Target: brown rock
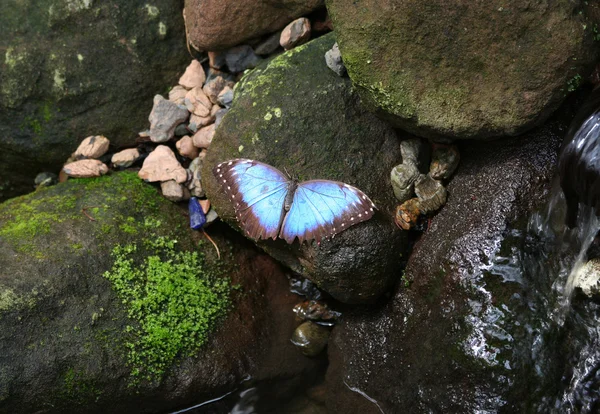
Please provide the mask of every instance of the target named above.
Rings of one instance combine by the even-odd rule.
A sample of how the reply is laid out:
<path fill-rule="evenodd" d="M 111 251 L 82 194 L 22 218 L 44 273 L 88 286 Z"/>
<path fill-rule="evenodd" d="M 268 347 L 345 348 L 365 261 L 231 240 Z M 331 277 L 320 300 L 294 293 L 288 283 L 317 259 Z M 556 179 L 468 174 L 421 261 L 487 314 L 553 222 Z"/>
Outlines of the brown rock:
<path fill-rule="evenodd" d="M 299 18 L 286 26 L 283 30 L 281 34 L 280 40 L 280 44 L 286 51 L 294 47 L 307 42 L 310 38 L 311 32 L 311 28 L 310 21 L 306 18 Z"/>
<path fill-rule="evenodd" d="M 194 146 L 192 138 L 186 135 L 176 142 L 176 146 L 179 153 L 183 156 L 191 159 L 195 159 L 199 154 L 199 149 Z"/>
<path fill-rule="evenodd" d="M 446 180 L 452 176 L 459 164 L 460 156 L 456 145 L 450 145 L 436 144 L 433 151 L 429 174 L 433 179 Z"/>
<path fill-rule="evenodd" d="M 185 105 L 190 112 L 200 117 L 204 117 L 208 116 L 213 105 L 211 101 L 207 96 L 201 87 L 196 87 L 187 92 L 185 99 Z"/>
<path fill-rule="evenodd" d="M 87 159 L 85 160 L 75 161 L 64 166 L 62 170 L 70 177 L 83 178 L 98 177 L 103 175 L 108 172 L 108 168 L 105 164 L 100 161 L 93 159 Z"/>
<path fill-rule="evenodd" d="M 184 105 L 184 103 L 185 97 L 188 92 L 188 90 L 182 86 L 178 85 L 174 87 L 169 91 L 169 101 L 173 102 L 178 105 Z"/>
<path fill-rule="evenodd" d="M 200 117 L 196 115 L 191 115 L 189 123 L 188 128 L 190 131 L 195 132 L 199 129 L 212 123 L 214 123 L 215 118 L 211 115 L 204 117 Z"/>
<path fill-rule="evenodd" d="M 87 137 L 83 140 L 73 155 L 77 158 L 98 158 L 105 154 L 109 150 L 110 141 L 105 137 L 100 135 Z"/>
<path fill-rule="evenodd" d="M 198 201 L 205 215 L 206 214 L 207 214 L 210 209 L 210 200 L 206 199 L 203 199 Z"/>
<path fill-rule="evenodd" d="M 179 80 L 179 84 L 187 89 L 192 89 L 196 87 L 202 87 L 202 86 L 206 79 L 206 75 L 203 68 L 199 61 L 193 60 L 187 68 L 184 74 Z"/>
<path fill-rule="evenodd" d="M 197 50 L 205 51 L 226 49 L 243 43 L 248 40 L 279 30 L 291 21 L 312 11 L 324 6 L 324 0 L 307 0 L 303 1 L 291 0 L 261 1 L 249 0 L 185 0 L 185 7 L 186 25 L 190 42 Z"/>
<path fill-rule="evenodd" d="M 208 148 L 211 143 L 216 129 L 214 124 L 204 127 L 197 132 L 193 137 L 193 141 L 194 145 L 198 148 Z"/>
<path fill-rule="evenodd" d="M 421 212 L 426 214 L 435 212 L 441 208 L 446 203 L 447 197 L 447 190 L 440 181 L 434 179 L 428 175 L 423 175 L 414 183 L 415 193 L 419 200 L 419 204 Z"/>
<path fill-rule="evenodd" d="M 226 52 L 218 51 L 210 51 L 208 52 L 209 64 L 210 68 L 214 68 L 215 69 L 220 70 L 224 68 L 226 64 L 226 57 L 227 53 Z"/>
<path fill-rule="evenodd" d="M 174 180 L 178 183 L 184 183 L 187 179 L 187 173 L 177 160 L 172 150 L 168 147 L 160 144 L 145 160 L 142 167 L 138 173 L 140 178 L 150 182 Z"/>
<path fill-rule="evenodd" d="M 140 151 L 136 148 L 132 148 L 130 149 L 126 149 L 114 154 L 111 159 L 111 163 L 116 167 L 122 168 L 126 168 L 130 166 L 140 157 Z"/>
<path fill-rule="evenodd" d="M 396 211 L 395 218 L 395 222 L 397 226 L 405 230 L 410 230 L 416 223 L 421 213 L 420 204 L 418 198 L 414 198 L 407 201 L 402 204 L 397 206 Z"/>
<path fill-rule="evenodd" d="M 174 202 L 178 202 L 184 199 L 184 187 L 180 184 L 173 180 L 169 180 L 161 183 L 161 189 L 163 196 L 169 200 Z"/>

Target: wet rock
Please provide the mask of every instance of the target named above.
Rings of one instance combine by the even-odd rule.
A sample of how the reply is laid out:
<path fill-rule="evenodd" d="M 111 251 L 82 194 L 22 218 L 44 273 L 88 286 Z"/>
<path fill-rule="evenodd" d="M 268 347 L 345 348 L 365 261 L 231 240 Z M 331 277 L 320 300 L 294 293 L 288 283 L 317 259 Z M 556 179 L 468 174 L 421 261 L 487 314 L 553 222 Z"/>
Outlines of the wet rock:
<path fill-rule="evenodd" d="M 328 67 L 332 70 L 339 76 L 344 76 L 346 73 L 346 68 L 345 68 L 337 42 L 336 42 L 330 50 L 326 52 L 325 57 L 326 63 Z"/>
<path fill-rule="evenodd" d="M 230 72 L 235 73 L 242 72 L 247 69 L 253 69 L 261 61 L 261 57 L 257 56 L 251 46 L 247 45 L 241 45 L 229 49 L 226 54 L 225 59 L 227 66 Z"/>
<path fill-rule="evenodd" d="M 408 247 L 406 234 L 395 226 L 393 219 L 396 202 L 390 185 L 390 171 L 401 157 L 397 134 L 389 125 L 363 109 L 348 79 L 339 77 L 326 66 L 323 55 L 334 44 L 333 35 L 325 35 L 293 51 L 287 52 L 259 66 L 244 76 L 236 86 L 234 104 L 217 128 L 202 170 L 202 184 L 213 207 L 228 224 L 239 228 L 233 207 L 216 182 L 211 170 L 221 161 L 242 157 L 259 160 L 307 179 L 331 179 L 356 186 L 377 202 L 378 212 L 372 219 L 352 227 L 321 243 L 288 244 L 282 240 L 259 241 L 258 245 L 297 273 L 312 280 L 321 288 L 340 301 L 354 303 L 372 302 L 398 280 L 399 254 L 405 254 Z M 300 93 L 289 94 L 290 89 Z"/>
<path fill-rule="evenodd" d="M 170 101 L 178 105 L 184 105 L 185 103 L 185 98 L 188 92 L 188 91 L 185 87 L 178 85 L 174 86 L 169 92 L 168 96 Z"/>
<path fill-rule="evenodd" d="M 126 149 L 121 151 L 114 154 L 111 159 L 111 163 L 117 168 L 128 168 L 139 159 L 141 155 L 139 150 L 136 148 Z"/>
<path fill-rule="evenodd" d="M 377 1 L 328 0 L 327 6 L 349 75 L 361 94 L 368 110 L 378 111 L 397 126 L 417 135 L 440 140 L 457 139 L 480 139 L 510 135 L 515 136 L 544 122 L 557 108 L 573 85 L 590 74 L 598 57 L 598 49 L 594 43 L 594 33 L 586 28 L 599 23 L 594 4 L 567 2 L 526 4 L 519 0 L 510 0 L 500 5 L 489 3 L 482 7 L 469 8 L 460 0 L 436 0 L 425 4 L 418 0 L 389 2 L 384 5 Z M 382 25 L 389 29 L 384 37 L 381 31 Z M 557 42 L 547 42 L 548 32 Z M 433 26 L 446 28 L 432 32 Z"/>
<path fill-rule="evenodd" d="M 176 127 L 183 122 L 186 121 L 189 116 L 188 110 L 170 101 L 165 99 L 160 95 L 156 95 L 154 98 L 154 105 L 148 119 L 150 123 L 149 137 L 153 142 L 160 143 L 167 141 L 174 137 L 174 132 Z"/>
<path fill-rule="evenodd" d="M 43 172 L 38 174 L 35 178 L 34 183 L 36 188 L 41 187 L 46 187 L 54 185 L 58 183 L 58 177 L 56 174 L 48 172 Z"/>
<path fill-rule="evenodd" d="M 98 177 L 108 173 L 108 168 L 105 164 L 98 160 L 90 159 L 73 162 L 65 165 L 62 170 L 70 177 L 79 178 L 83 178 Z"/>
<path fill-rule="evenodd" d="M 192 196 L 199 197 L 204 197 L 205 193 L 202 187 L 201 176 L 202 158 L 198 157 L 191 162 L 188 169 L 191 174 L 191 179 L 187 185 L 190 192 Z"/>
<path fill-rule="evenodd" d="M 596 258 L 585 263 L 577 272 L 574 282 L 575 288 L 580 290 L 585 295 L 590 298 L 600 298 L 600 259 Z"/>
<path fill-rule="evenodd" d="M 89 158 L 96 159 L 102 157 L 108 150 L 110 145 L 110 141 L 105 137 L 100 135 L 96 135 L 85 138 L 74 153 L 73 156 L 77 158 Z"/>
<path fill-rule="evenodd" d="M 396 207 L 395 220 L 396 225 L 404 230 L 410 230 L 416 225 L 420 215 L 422 214 L 420 203 L 418 198 L 412 198 L 399 205 Z"/>
<path fill-rule="evenodd" d="M 402 279 L 390 301 L 379 309 L 345 311 L 342 320 L 334 327 L 328 347 L 329 365 L 326 380 L 328 390 L 327 407 L 330 412 L 442 412 L 453 413 L 476 412 L 526 412 L 541 400 L 533 390 L 554 388 L 565 371 L 559 368 L 551 378 L 544 380 L 537 371 L 537 361 L 554 345 L 539 345 L 540 337 L 529 328 L 545 323 L 538 318 L 547 318 L 547 308 L 533 309 L 528 299 L 544 284 L 548 290 L 554 281 L 540 280 L 540 274 L 527 276 L 513 259 L 529 254 L 522 251 L 527 242 L 523 233 L 510 231 L 507 223 L 522 223 L 533 209 L 547 199 L 548 191 L 556 166 L 557 154 L 566 123 L 556 121 L 523 137 L 491 142 L 471 142 L 461 147 L 461 166 L 447 187 L 451 196 L 442 211 L 432 218 L 428 229 L 416 244 L 410 256 Z M 562 396 L 549 397 L 552 404 Z"/>
<path fill-rule="evenodd" d="M 202 66 L 198 60 L 193 60 L 187 67 L 185 72 L 179 80 L 179 84 L 185 88 L 189 90 L 197 87 L 201 88 L 206 80 L 206 75 Z"/>
<path fill-rule="evenodd" d="M 330 331 L 326 328 L 310 321 L 308 321 L 301 324 L 294 332 L 291 341 L 305 356 L 316 356 L 322 352 L 325 348 L 329 339 Z"/>
<path fill-rule="evenodd" d="M 213 104 L 217 104 L 217 99 L 219 95 L 225 87 L 233 88 L 234 84 L 232 78 L 223 73 L 220 73 L 215 71 L 211 71 L 210 75 L 205 84 L 203 88 L 205 93 Z"/>
<path fill-rule="evenodd" d="M 144 161 L 142 167 L 138 173 L 138 176 L 142 179 L 150 182 L 175 180 L 178 183 L 184 183 L 187 179 L 187 175 L 186 171 L 177 160 L 174 153 L 169 147 L 162 145 L 158 145 L 154 151 L 150 153 Z"/>
<path fill-rule="evenodd" d="M 422 213 L 427 214 L 432 213 L 438 210 L 446 203 L 447 195 L 446 189 L 441 182 L 432 178 L 428 175 L 421 175 L 419 179 L 416 181 L 414 186 L 416 195 L 419 200 L 419 206 Z"/>
<path fill-rule="evenodd" d="M 300 296 L 304 296 L 308 299 L 313 300 L 319 300 L 323 298 L 323 294 L 316 285 L 315 283 L 310 280 L 300 276 L 289 276 L 290 291 Z"/>
<path fill-rule="evenodd" d="M 295 0 L 279 0 L 275 2 L 258 2 L 251 0 L 185 0 L 186 23 L 190 43 L 198 50 L 205 51 L 226 49 L 243 43 L 249 40 L 281 29 L 291 21 L 324 6 L 324 0 L 311 0 L 299 2 Z"/>
<path fill-rule="evenodd" d="M 397 200 L 401 202 L 404 202 L 413 197 L 414 193 L 414 184 L 420 176 L 420 173 L 415 164 L 409 162 L 395 166 L 391 171 L 391 175 L 390 179 L 394 194 Z"/>
<path fill-rule="evenodd" d="M 289 50 L 310 40 L 311 30 L 310 21 L 306 18 L 300 18 L 288 24 L 282 31 L 280 38 L 280 44 L 285 50 Z"/>
<path fill-rule="evenodd" d="M 300 303 L 294 306 L 293 310 L 299 320 L 309 320 L 321 325 L 328 326 L 333 326 L 335 322 L 341 315 L 341 313 L 334 311 L 328 307 L 326 303 L 315 301 L 317 300 L 311 300 Z"/>
<path fill-rule="evenodd" d="M 226 86 L 219 94 L 217 98 L 217 102 L 221 107 L 230 108 L 232 104 L 233 100 L 233 90 L 230 86 Z"/>
<path fill-rule="evenodd" d="M 215 134 L 216 129 L 215 124 L 211 124 L 198 130 L 192 137 L 194 146 L 198 148 L 206 149 L 210 146 L 212 141 Z"/>
<path fill-rule="evenodd" d="M 176 147 L 179 153 L 183 156 L 192 159 L 196 158 L 199 154 L 198 148 L 194 146 L 192 138 L 186 135 L 176 142 Z"/>
<path fill-rule="evenodd" d="M 2 371 L 0 411 L 8 413 L 65 413 L 172 412 L 233 392 L 246 377 L 294 386 L 292 378 L 305 378 L 319 363 L 303 356 L 289 340 L 297 324 L 291 309 L 298 298 L 289 292 L 283 269 L 267 256 L 226 228 L 211 228 L 210 235 L 221 248 L 221 260 L 210 243 L 197 243 L 205 236 L 189 230 L 189 222 L 180 209 L 131 172 L 121 172 L 91 180 L 72 180 L 0 205 L 0 295 L 3 299 L 0 309 L 0 355 Z M 182 348 L 179 358 L 165 359 L 164 374 L 153 381 L 136 381 L 126 343 L 140 345 L 143 340 L 136 331 L 128 332 L 125 327 L 133 325 L 128 306 L 104 274 L 114 268 L 116 246 L 136 246 L 136 251 L 128 255 L 139 270 L 155 252 L 144 247 L 163 236 L 175 241 L 173 252 L 191 259 L 195 251 L 202 259 L 188 261 L 185 277 L 191 280 L 210 274 L 226 285 L 240 285 L 235 291 L 224 290 L 209 301 L 219 305 L 205 310 L 219 316 L 202 337 L 196 336 L 190 348 Z M 173 277 L 165 257 L 170 249 L 156 254 L 155 269 L 183 297 L 180 279 Z M 186 302 L 186 313 L 201 311 L 208 303 L 196 295 Z M 158 313 L 156 319 L 173 321 L 172 329 L 181 329 L 174 316 Z M 223 292 L 228 292 L 230 306 L 226 312 L 222 305 Z M 165 348 L 151 346 L 145 350 L 158 356 Z M 191 321 L 203 332 L 208 327 L 205 322 Z M 217 269 L 225 265 L 229 270 L 224 274 Z M 180 346 L 185 344 L 169 340 L 170 345 Z M 144 299 L 142 283 L 139 298 Z M 172 295 L 165 300 L 174 304 Z M 145 314 L 154 314 L 146 307 Z M 158 343 L 165 344 L 164 336 Z"/>
<path fill-rule="evenodd" d="M 433 178 L 437 180 L 448 180 L 454 173 L 460 161 L 460 156 L 458 149 L 455 145 L 438 145 L 433 151 L 429 174 Z"/>
<path fill-rule="evenodd" d="M 181 2 L 177 0 L 157 0 L 151 4 L 160 10 L 160 18 L 152 18 L 145 7 L 125 0 L 95 1 L 80 1 L 46 0 L 42 3 L 0 1 L 0 100 L 0 179 L 2 187 L 0 199 L 30 192 L 34 176 L 41 171 L 59 171 L 67 157 L 76 149 L 82 138 L 100 133 L 109 138 L 116 148 L 131 145 L 131 138 L 146 125 L 152 98 L 156 92 L 175 84 L 189 58 L 187 51 L 180 46 L 186 42 Z M 169 37 L 161 38 L 159 26 L 168 27 Z"/>
<path fill-rule="evenodd" d="M 280 46 L 281 30 L 270 35 L 264 40 L 256 46 L 255 51 L 256 55 L 267 56 L 275 52 Z"/>

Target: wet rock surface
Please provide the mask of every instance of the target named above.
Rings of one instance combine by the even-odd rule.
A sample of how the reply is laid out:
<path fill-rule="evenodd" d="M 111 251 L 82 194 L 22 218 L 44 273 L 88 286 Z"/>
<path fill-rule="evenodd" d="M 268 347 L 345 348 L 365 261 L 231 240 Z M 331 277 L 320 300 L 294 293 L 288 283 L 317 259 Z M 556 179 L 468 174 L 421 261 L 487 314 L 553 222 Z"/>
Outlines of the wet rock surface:
<path fill-rule="evenodd" d="M 49 413 L 77 412 L 82 413 L 170 412 L 218 397 L 237 388 L 246 377 L 267 381 L 275 380 L 283 385 L 309 371 L 319 363 L 303 356 L 289 340 L 297 324 L 291 310 L 298 298 L 289 292 L 287 280 L 280 266 L 226 227 L 211 227 L 211 234 L 221 249 L 222 260 L 218 261 L 213 247 L 208 243 L 198 244 L 202 235 L 188 229 L 188 220 L 177 206 L 164 199 L 154 188 L 143 182 L 133 173 L 116 173 L 109 177 L 87 180 L 73 180 L 0 204 L 0 361 L 2 371 L 0 411 L 16 413 L 42 412 Z M 144 244 L 161 236 L 177 239 L 180 251 L 196 251 L 204 257 L 204 271 L 225 265 L 231 285 L 239 284 L 239 290 L 231 292 L 231 308 L 219 320 L 207 343 L 192 356 L 179 358 L 167 368 L 162 381 L 142 382 L 132 388 L 126 343 L 132 339 L 125 327 L 137 325 L 128 316 L 120 298 L 103 275 L 116 261 L 111 253 L 117 244 L 138 243 L 135 260 L 144 260 Z"/>
<path fill-rule="evenodd" d="M 102 2 L 44 0 L 37 2 L 0 2 L 0 47 L 2 54 L 0 61 L 0 176 L 4 189 L 0 199 L 30 191 L 34 176 L 41 171 L 57 171 L 82 138 L 91 135 L 106 135 L 117 148 L 130 142 L 138 131 L 144 128 L 154 94 L 176 81 L 189 56 L 185 48 L 185 34 L 180 2 L 176 0 L 157 0 L 148 8 L 127 1 L 111 0 Z M 161 26 L 169 32 L 166 36 L 161 35 Z"/>
<path fill-rule="evenodd" d="M 559 145 L 566 128 L 567 122 L 553 121 L 524 137 L 480 144 L 473 142 L 460 145 L 461 163 L 448 188 L 448 203 L 433 219 L 411 254 L 401 283 L 391 301 L 376 308 L 345 311 L 341 323 L 334 328 L 329 344 L 330 365 L 327 374 L 328 394 L 327 407 L 333 412 L 373 412 L 520 412 L 525 411 L 536 397 L 528 392 L 540 382 L 532 366 L 532 342 L 526 331 L 527 323 L 536 326 L 537 316 L 524 302 L 529 286 L 519 279 L 511 279 L 508 272 L 494 267 L 497 258 L 512 257 L 511 238 L 508 233 L 508 224 L 527 218 L 527 212 L 547 197 L 550 179 L 554 173 Z"/>
<path fill-rule="evenodd" d="M 298 47 L 266 63 L 260 65 L 237 84 L 233 106 L 217 129 L 202 170 L 202 183 L 209 199 L 221 217 L 234 227 L 238 227 L 233 207 L 214 179 L 212 169 L 217 163 L 234 158 L 249 158 L 265 162 L 280 169 L 289 168 L 303 180 L 322 178 L 346 182 L 364 191 L 374 202 L 380 211 L 370 220 L 353 227 L 320 244 L 288 245 L 282 240 L 261 241 L 259 245 L 291 269 L 311 279 L 321 288 L 339 300 L 352 303 L 372 301 L 399 279 L 399 258 L 407 248 L 407 235 L 393 224 L 394 198 L 389 179 L 389 170 L 400 161 L 400 148 L 397 135 L 388 125 L 362 109 L 348 79 L 340 78 L 327 67 L 323 55 L 334 44 L 332 35 L 327 35 Z M 303 94 L 289 94 L 288 90 L 303 90 Z"/>
<path fill-rule="evenodd" d="M 597 6 L 590 2 L 571 2 L 563 0 L 549 4 L 543 2 L 532 4 L 516 0 L 507 1 L 500 5 L 490 3 L 474 8 L 464 0 L 423 2 L 419 0 L 379 2 L 372 0 L 358 2 L 350 0 L 327 0 L 327 8 L 335 27 L 336 35 L 348 74 L 358 88 L 366 106 L 407 131 L 429 138 L 485 138 L 519 134 L 543 122 L 560 104 L 568 91 L 574 90 L 591 72 L 598 55 L 593 32 L 586 29 L 599 22 L 593 11 Z"/>

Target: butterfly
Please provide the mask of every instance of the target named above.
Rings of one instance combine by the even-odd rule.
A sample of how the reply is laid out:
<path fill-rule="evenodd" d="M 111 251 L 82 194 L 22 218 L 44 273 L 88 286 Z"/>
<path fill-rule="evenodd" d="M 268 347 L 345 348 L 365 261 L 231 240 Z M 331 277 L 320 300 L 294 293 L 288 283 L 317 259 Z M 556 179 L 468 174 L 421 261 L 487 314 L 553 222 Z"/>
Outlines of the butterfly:
<path fill-rule="evenodd" d="M 370 219 L 374 213 L 375 205 L 363 192 L 356 188 L 340 182 L 325 180 L 314 180 L 299 182 L 275 168 L 264 163 L 248 159 L 234 159 L 220 163 L 213 168 L 213 173 L 222 188 L 233 205 L 238 220 L 248 236 L 256 240 L 281 238 L 291 245 L 296 238 L 301 242 L 315 240 L 319 243 L 324 238 L 331 237 L 353 225 Z"/>

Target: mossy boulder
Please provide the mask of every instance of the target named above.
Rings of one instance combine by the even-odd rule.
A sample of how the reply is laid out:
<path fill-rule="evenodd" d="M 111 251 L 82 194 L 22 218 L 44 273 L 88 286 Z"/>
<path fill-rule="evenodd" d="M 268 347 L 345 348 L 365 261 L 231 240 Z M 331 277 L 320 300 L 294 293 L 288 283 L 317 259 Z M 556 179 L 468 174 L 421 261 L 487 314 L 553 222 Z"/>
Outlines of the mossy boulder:
<path fill-rule="evenodd" d="M 176 82 L 190 58 L 185 45 L 185 35 L 181 0 L 158 0 L 147 4 L 120 0 L 99 1 L 87 0 L 51 0 L 29 1 L 7 0 L 0 2 L 0 138 L 0 200 L 32 190 L 34 176 L 41 171 L 57 171 L 82 139 L 90 135 L 105 135 L 116 146 L 133 143 L 137 133 L 147 127 L 147 118 L 152 106 L 152 97 L 157 93 L 164 93 Z"/>
<path fill-rule="evenodd" d="M 295 327 L 291 310 L 295 299 L 278 264 L 233 232 L 234 241 L 212 227 L 211 232 L 222 254 L 219 260 L 213 246 L 198 233 L 191 230 L 184 210 L 166 200 L 151 186 L 142 182 L 135 173 L 121 173 L 96 179 L 73 180 L 0 204 L 0 411 L 17 413 L 38 412 L 167 412 L 217 397 L 236 388 L 245 377 L 286 380 L 310 368 L 313 363 L 294 350 L 289 340 Z"/>
<path fill-rule="evenodd" d="M 554 121 L 520 138 L 512 138 L 491 143 L 467 142 L 459 144 L 461 163 L 449 186 L 447 204 L 433 219 L 411 254 L 401 283 L 391 300 L 381 308 L 346 312 L 342 323 L 334 328 L 329 344 L 328 395 L 327 407 L 332 412 L 435 412 L 454 413 L 477 412 L 549 412 L 551 408 L 534 410 L 532 403 L 542 403 L 539 391 L 555 390 L 561 382 L 559 370 L 548 381 L 535 370 L 552 368 L 538 365 L 537 359 L 544 355 L 554 355 L 555 340 L 542 339 L 542 325 L 549 323 L 548 296 L 553 281 L 546 278 L 543 271 L 530 274 L 525 267 L 528 246 L 541 245 L 525 233 L 529 213 L 546 201 L 556 166 L 558 149 L 568 122 Z M 561 399 L 561 395 L 553 394 L 546 401 L 549 405 Z M 546 263 L 546 256 L 538 264 Z"/>
<path fill-rule="evenodd" d="M 390 126 L 362 108 L 349 80 L 338 76 L 326 66 L 324 54 L 334 43 L 333 35 L 327 35 L 285 53 L 261 65 L 245 76 L 236 86 L 233 106 L 218 128 L 203 166 L 202 177 L 207 194 L 220 216 L 234 227 L 238 226 L 232 206 L 213 176 L 212 169 L 217 163 L 234 158 L 248 158 L 265 162 L 299 177 L 301 181 L 320 178 L 341 181 L 360 188 L 373 200 L 379 210 L 373 218 L 336 235 L 334 239 L 300 245 L 297 240 L 291 246 L 282 240 L 259 241 L 258 245 L 287 266 L 310 279 L 337 299 L 349 303 L 372 301 L 398 280 L 401 256 L 407 252 L 407 234 L 396 228 L 391 217 L 395 202 L 389 176 L 390 169 L 401 161 L 399 138 Z"/>
<path fill-rule="evenodd" d="M 421 136 L 438 139 L 479 139 L 519 134 L 544 122 L 560 104 L 568 92 L 575 89 L 591 72 L 598 57 L 598 3 L 584 1 L 524 2 L 520 0 L 509 0 L 501 3 L 487 2 L 474 7 L 472 2 L 463 0 L 408 1 L 394 0 L 383 3 L 374 0 L 325 0 L 333 22 L 342 57 L 350 77 L 363 97 L 366 106 L 399 127 Z"/>

